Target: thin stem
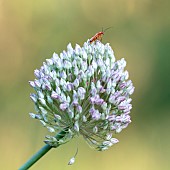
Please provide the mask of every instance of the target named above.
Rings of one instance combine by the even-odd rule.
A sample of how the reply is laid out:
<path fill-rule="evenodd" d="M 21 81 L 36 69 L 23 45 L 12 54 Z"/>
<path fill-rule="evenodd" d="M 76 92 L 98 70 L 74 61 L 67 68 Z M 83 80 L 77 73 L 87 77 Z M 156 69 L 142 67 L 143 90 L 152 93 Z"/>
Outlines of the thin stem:
<path fill-rule="evenodd" d="M 36 153 L 24 164 L 18 169 L 21 170 L 27 170 L 29 168 L 35 163 L 42 157 L 52 148 L 53 148 L 53 147 L 47 144 L 44 146 Z M 66 131 L 62 131 L 55 136 L 57 140 L 58 140 L 64 137 L 66 133 Z M 59 144 L 57 147 L 60 146 Z"/>

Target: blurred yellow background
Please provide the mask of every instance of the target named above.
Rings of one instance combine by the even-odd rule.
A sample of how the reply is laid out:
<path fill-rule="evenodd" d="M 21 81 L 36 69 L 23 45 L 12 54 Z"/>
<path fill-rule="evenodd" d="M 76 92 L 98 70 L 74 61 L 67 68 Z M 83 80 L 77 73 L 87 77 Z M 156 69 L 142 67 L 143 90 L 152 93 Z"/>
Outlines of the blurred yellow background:
<path fill-rule="evenodd" d="M 81 44 L 97 32 L 101 31 L 102 27 L 106 28 L 112 26 L 114 27 L 107 31 L 103 38 L 103 43 L 110 43 L 115 53 L 116 58 L 119 59 L 124 57 L 127 61 L 127 69 L 136 88 L 133 96 L 132 122 L 122 133 L 116 136 L 121 142 L 104 152 L 98 152 L 90 149 L 86 143 L 81 139 L 79 141 L 79 152 L 74 165 L 68 167 L 67 163 L 74 154 L 76 150 L 76 141 L 74 140 L 62 146 L 57 149 L 53 149 L 34 165 L 31 170 L 53 170 L 57 169 L 64 170 L 150 170 L 170 170 L 170 63 L 170 23 L 169 0 L 96 0 L 35 0 L 24 1 L 22 0 L 0 0 L 0 105 L 0 170 L 10 170 L 19 168 L 27 159 L 44 145 L 43 141 L 47 131 L 39 122 L 29 118 L 29 112 L 34 112 L 34 106 L 32 101 L 30 100 L 29 95 L 33 91 L 27 82 L 34 79 L 33 70 L 40 67 L 45 59 L 51 57 L 54 51 L 58 53 L 66 49 L 67 44 L 71 41 L 73 48 L 76 43 Z"/>

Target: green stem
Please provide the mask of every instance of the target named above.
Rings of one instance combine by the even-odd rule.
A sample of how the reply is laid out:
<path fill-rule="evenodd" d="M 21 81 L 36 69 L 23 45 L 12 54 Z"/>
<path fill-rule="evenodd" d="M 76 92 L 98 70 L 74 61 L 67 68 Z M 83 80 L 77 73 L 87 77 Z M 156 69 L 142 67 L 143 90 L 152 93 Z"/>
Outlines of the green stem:
<path fill-rule="evenodd" d="M 35 163 L 42 157 L 52 148 L 53 148 L 53 147 L 47 144 L 44 146 L 36 153 L 24 164 L 18 169 L 21 170 L 27 170 L 29 168 Z M 63 138 L 66 133 L 66 131 L 62 131 L 55 136 L 58 141 L 59 139 Z M 59 144 L 57 147 L 60 146 Z"/>

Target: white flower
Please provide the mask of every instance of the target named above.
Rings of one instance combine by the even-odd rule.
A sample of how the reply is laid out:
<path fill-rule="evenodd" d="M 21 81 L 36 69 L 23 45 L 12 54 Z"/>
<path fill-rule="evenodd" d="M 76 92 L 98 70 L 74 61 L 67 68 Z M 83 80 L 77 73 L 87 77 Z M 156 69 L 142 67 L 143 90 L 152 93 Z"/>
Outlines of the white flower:
<path fill-rule="evenodd" d="M 68 163 L 68 165 L 70 165 L 74 164 L 75 160 L 75 157 L 72 157 Z"/>
<path fill-rule="evenodd" d="M 125 69 L 126 63 L 125 59 L 123 59 L 116 61 L 113 51 L 109 44 L 104 45 L 100 42 L 90 44 L 86 41 L 82 48 L 77 44 L 74 50 L 70 44 L 68 44 L 67 51 L 63 51 L 59 56 L 55 52 L 51 59 L 47 59 L 43 64 L 39 70 L 37 68 L 34 72 L 36 79 L 28 83 L 35 89 L 35 94 L 31 94 L 30 96 L 35 105 L 37 113 L 38 114 L 30 113 L 31 118 L 37 119 L 52 133 L 57 133 L 61 131 L 66 131 L 66 135 L 60 140 L 54 140 L 53 136 L 48 136 L 48 144 L 52 146 L 56 146 L 67 142 L 76 136 L 82 135 L 89 145 L 98 150 L 102 151 L 107 149 L 118 141 L 114 136 L 128 126 L 131 121 L 129 114 L 132 108 L 130 95 L 134 92 L 134 87 L 131 80 L 128 80 L 129 76 L 128 72 Z M 73 164 L 75 160 L 75 156 L 69 160 L 69 165 Z"/>

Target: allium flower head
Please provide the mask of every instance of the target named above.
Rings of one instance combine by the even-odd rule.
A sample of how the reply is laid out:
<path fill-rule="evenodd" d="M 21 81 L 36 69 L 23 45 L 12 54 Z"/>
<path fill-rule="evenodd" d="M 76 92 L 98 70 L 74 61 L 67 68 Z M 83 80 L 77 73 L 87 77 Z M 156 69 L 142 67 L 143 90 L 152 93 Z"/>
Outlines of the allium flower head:
<path fill-rule="evenodd" d="M 63 51 L 59 56 L 55 52 L 51 59 L 46 59 L 41 68 L 34 71 L 36 78 L 35 80 L 29 82 L 34 89 L 36 93 L 29 95 L 35 104 L 35 106 L 37 113 L 30 113 L 31 117 L 39 120 L 53 135 L 47 136 L 45 142 L 54 147 L 67 142 L 76 136 L 82 135 L 89 145 L 97 150 L 102 151 L 107 149 L 118 142 L 118 139 L 114 138 L 116 133 L 118 133 L 128 126 L 131 121 L 129 113 L 132 107 L 130 95 L 134 92 L 134 88 L 131 80 L 128 80 L 129 75 L 125 68 L 127 62 L 123 59 L 115 61 L 114 53 L 109 44 L 103 44 L 100 42 L 91 43 L 85 42 L 82 48 L 77 44 L 74 50 L 70 44 L 68 44 L 67 51 Z M 66 131 L 66 135 L 62 139 L 58 140 L 54 137 L 57 132 L 64 131 Z"/>

